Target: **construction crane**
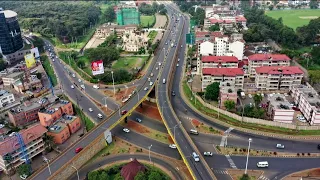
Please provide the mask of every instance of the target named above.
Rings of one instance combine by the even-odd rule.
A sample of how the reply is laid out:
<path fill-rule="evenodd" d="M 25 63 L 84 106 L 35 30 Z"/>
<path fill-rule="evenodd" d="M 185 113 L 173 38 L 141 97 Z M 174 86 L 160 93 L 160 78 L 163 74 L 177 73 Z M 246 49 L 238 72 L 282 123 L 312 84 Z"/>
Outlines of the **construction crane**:
<path fill-rule="evenodd" d="M 32 172 L 31 163 L 31 162 L 29 158 L 28 152 L 26 148 L 26 146 L 23 139 L 22 135 L 18 132 L 16 132 L 15 135 L 17 137 L 20 147 L 21 151 L 20 156 L 21 160 L 25 161 L 25 163 L 29 165 L 29 170 L 30 174 Z"/>

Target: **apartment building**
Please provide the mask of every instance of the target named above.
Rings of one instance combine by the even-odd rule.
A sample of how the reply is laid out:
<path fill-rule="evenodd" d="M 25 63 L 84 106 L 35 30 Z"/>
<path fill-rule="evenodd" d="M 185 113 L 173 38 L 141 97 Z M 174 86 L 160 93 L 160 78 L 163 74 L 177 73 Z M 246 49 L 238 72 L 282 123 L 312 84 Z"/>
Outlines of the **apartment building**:
<path fill-rule="evenodd" d="M 288 89 L 292 86 L 296 85 L 300 85 L 303 77 L 304 73 L 298 66 L 265 66 L 263 67 L 259 67 L 255 68 L 256 75 L 255 78 L 255 86 L 260 90 L 273 90 Z"/>
<path fill-rule="evenodd" d="M 43 140 L 43 137 L 47 130 L 46 128 L 39 124 L 34 124 L 36 125 L 31 126 L 26 129 L 24 129 L 19 132 L 23 140 L 24 145 L 25 143 L 25 149 L 21 148 L 21 145 L 18 139 L 18 135 L 16 134 L 11 134 L 7 136 L 2 139 L 0 139 L 0 169 L 4 171 L 6 174 L 11 168 L 16 168 L 25 162 L 23 154 L 27 154 L 29 159 L 31 159 L 37 155 L 42 153 L 45 149 L 45 144 Z M 11 161 L 10 163 L 6 160 L 5 159 L 10 157 Z"/>
<path fill-rule="evenodd" d="M 269 117 L 271 117 L 273 121 L 285 123 L 292 123 L 294 116 L 294 111 L 291 107 L 290 103 L 289 102 L 285 97 L 284 95 L 280 94 L 269 94 L 268 97 L 268 109 L 267 113 Z"/>
<path fill-rule="evenodd" d="M 248 56 L 249 73 L 251 78 L 254 78 L 256 74 L 255 69 L 255 68 L 265 66 L 290 66 L 290 60 L 291 60 L 287 55 L 283 54 L 255 54 Z"/>
<path fill-rule="evenodd" d="M 237 58 L 233 56 L 202 56 L 201 59 L 201 69 L 204 68 L 238 68 L 238 62 L 239 62 Z"/>
<path fill-rule="evenodd" d="M 79 130 L 81 126 L 81 121 L 79 117 L 67 115 L 65 115 L 62 117 L 53 124 L 54 125 L 49 126 L 49 130 L 47 134 L 53 136 L 54 138 L 55 143 L 59 144 L 63 144 L 71 135 Z"/>
<path fill-rule="evenodd" d="M 15 72 L 11 73 L 3 77 L 2 76 L 3 85 L 6 86 L 10 86 L 12 85 L 17 81 L 24 76 L 24 73 L 22 72 Z"/>
<path fill-rule="evenodd" d="M 52 103 L 58 99 L 60 99 L 57 97 L 47 97 L 40 99 L 38 102 L 26 101 L 21 105 L 15 108 L 11 108 L 8 112 L 8 116 L 10 120 L 11 124 L 12 122 L 14 126 L 22 126 L 30 124 L 35 122 L 39 120 L 39 118 L 38 114 L 39 110 L 43 108 Z"/>
<path fill-rule="evenodd" d="M 13 103 L 15 100 L 14 95 L 11 93 L 4 90 L 0 90 L 0 108 L 7 106 L 9 103 Z"/>
<path fill-rule="evenodd" d="M 220 32 L 196 32 L 196 42 L 198 46 L 198 55 L 206 56 L 210 55 L 217 56 L 234 56 L 238 58 L 240 60 L 242 60 L 243 56 L 245 40 L 244 42 L 242 34 L 233 34 L 229 36 L 225 35 L 224 35 Z"/>
<path fill-rule="evenodd" d="M 65 100 L 61 100 L 56 102 L 50 106 L 46 107 L 45 109 L 41 109 L 38 113 L 40 124 L 46 127 L 53 125 L 54 123 L 64 115 L 66 114 L 68 115 L 72 115 L 74 114 L 72 104 L 71 102 Z"/>
<path fill-rule="evenodd" d="M 240 68 L 203 68 L 202 71 L 202 91 L 205 91 L 206 87 L 214 82 L 223 82 L 227 84 L 227 86 L 233 86 L 236 90 L 241 89 L 243 89 L 244 77 L 244 73 L 242 69 Z"/>
<path fill-rule="evenodd" d="M 319 125 L 320 123 L 320 97 L 318 93 L 314 90 L 312 86 L 308 84 L 309 85 L 301 85 L 291 86 L 291 96 L 293 97 L 294 101 L 294 102 L 300 110 L 301 112 L 309 123 L 311 125 Z"/>
<path fill-rule="evenodd" d="M 224 102 L 228 100 L 233 101 L 234 101 L 236 105 L 237 103 L 237 92 L 233 86 L 227 86 L 226 83 L 221 83 L 220 88 L 220 108 L 221 108 L 225 109 Z"/>
<path fill-rule="evenodd" d="M 213 15 L 212 17 L 205 19 L 204 20 L 204 28 L 207 29 L 211 26 L 214 25 L 218 24 L 221 30 L 224 28 L 228 30 L 234 30 L 236 26 L 236 25 L 241 24 L 243 28 L 243 29 L 247 29 L 246 23 L 247 25 L 247 20 L 243 15 L 233 16 L 225 16 Z"/>

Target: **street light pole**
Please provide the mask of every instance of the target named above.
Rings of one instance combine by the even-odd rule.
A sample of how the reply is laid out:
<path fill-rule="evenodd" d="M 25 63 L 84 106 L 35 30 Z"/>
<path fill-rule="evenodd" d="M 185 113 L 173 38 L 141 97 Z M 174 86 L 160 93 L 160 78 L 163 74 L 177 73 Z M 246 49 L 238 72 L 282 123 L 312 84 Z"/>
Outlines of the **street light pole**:
<path fill-rule="evenodd" d="M 76 170 L 78 180 L 80 180 L 79 175 L 78 169 L 76 167 L 72 165 L 73 166 L 70 166 Z"/>
<path fill-rule="evenodd" d="M 150 150 L 152 146 L 152 143 L 149 147 L 148 145 L 149 153 L 149 159 L 151 165 L 151 161 Z"/>
<path fill-rule="evenodd" d="M 52 174 L 51 171 L 48 160 L 44 155 L 43 158 L 43 159 L 47 164 L 50 176 Z"/>
<path fill-rule="evenodd" d="M 111 71 L 113 83 L 114 95 L 115 98 L 115 89 L 114 80 L 113 73 L 115 72 Z"/>
<path fill-rule="evenodd" d="M 250 137 L 249 140 L 248 150 L 246 162 L 245 174 L 247 174 L 247 170 L 248 162 L 250 147 L 250 143 L 252 142 L 252 140 Z"/>

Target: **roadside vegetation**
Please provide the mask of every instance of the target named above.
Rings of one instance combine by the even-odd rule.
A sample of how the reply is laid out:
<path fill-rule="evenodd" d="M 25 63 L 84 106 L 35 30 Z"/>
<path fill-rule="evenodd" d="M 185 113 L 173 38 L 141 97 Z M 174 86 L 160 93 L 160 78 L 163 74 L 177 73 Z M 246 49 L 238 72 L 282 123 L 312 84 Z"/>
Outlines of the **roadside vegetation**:
<path fill-rule="evenodd" d="M 53 67 L 52 67 L 50 62 L 47 56 L 45 55 L 44 55 L 40 57 L 40 59 L 42 63 L 43 67 L 51 81 L 53 87 L 54 87 L 58 84 L 56 75 L 55 74 Z"/>
<path fill-rule="evenodd" d="M 80 109 L 77 105 L 73 104 L 74 110 L 75 108 L 76 115 L 80 117 L 82 122 L 83 123 L 85 128 L 87 132 L 91 130 L 91 129 L 95 127 L 95 124 L 82 112 L 84 111 Z"/>

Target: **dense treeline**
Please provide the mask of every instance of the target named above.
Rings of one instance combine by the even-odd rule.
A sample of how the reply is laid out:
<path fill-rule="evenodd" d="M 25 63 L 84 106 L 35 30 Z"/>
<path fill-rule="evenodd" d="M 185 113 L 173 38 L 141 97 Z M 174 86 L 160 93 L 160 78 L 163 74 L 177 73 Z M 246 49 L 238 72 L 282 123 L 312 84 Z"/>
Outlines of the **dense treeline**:
<path fill-rule="evenodd" d="M 93 25 L 99 21 L 99 17 L 101 13 L 100 9 L 97 5 L 96 7 L 94 2 L 52 2 L 48 1 L 44 2 L 30 1 L 22 1 L 17 2 L 11 1 L 0 1 L 0 7 L 12 10 L 18 13 L 20 25 L 23 29 L 28 29 L 32 32 L 36 32 L 46 36 L 50 37 L 54 36 L 65 42 L 69 42 L 73 38 L 77 37 L 82 36 L 86 29 Z"/>
<path fill-rule="evenodd" d="M 264 14 L 264 11 L 256 8 L 252 8 L 245 11 L 245 16 L 247 19 L 247 23 L 249 30 L 244 33 L 244 37 L 247 42 L 259 42 L 264 41 L 268 39 L 271 39 L 285 47 L 293 49 L 301 46 L 302 45 L 307 46 L 316 43 L 320 27 L 320 18 L 315 19 L 310 21 L 308 25 L 301 27 L 297 28 L 297 33 L 291 28 L 283 24 L 281 17 L 277 20 L 270 17 Z"/>
<path fill-rule="evenodd" d="M 191 20 L 194 20 L 197 25 L 203 25 L 205 17 L 205 10 L 201 8 L 197 8 L 196 11 L 194 6 L 198 5 L 205 5 L 205 2 L 189 2 L 179 1 L 175 1 L 175 2 L 179 7 L 182 12 L 186 12 L 190 14 L 191 16 Z M 211 1 L 207 1 L 207 3 L 208 5 L 214 3 Z"/>
<path fill-rule="evenodd" d="M 160 6 L 158 3 L 154 2 L 153 1 L 152 5 L 144 3 L 141 3 L 139 7 L 139 12 L 144 15 L 153 15 L 158 12 L 163 15 L 167 12 L 165 8 L 164 4 L 160 4 Z"/>

